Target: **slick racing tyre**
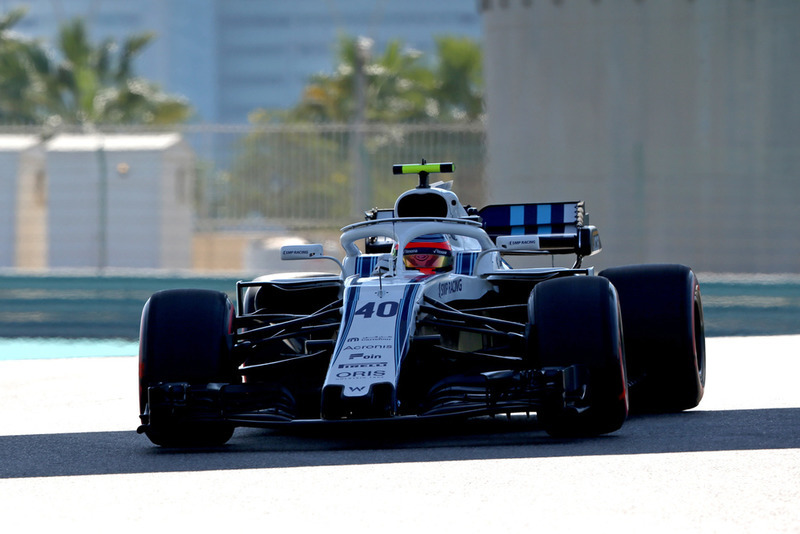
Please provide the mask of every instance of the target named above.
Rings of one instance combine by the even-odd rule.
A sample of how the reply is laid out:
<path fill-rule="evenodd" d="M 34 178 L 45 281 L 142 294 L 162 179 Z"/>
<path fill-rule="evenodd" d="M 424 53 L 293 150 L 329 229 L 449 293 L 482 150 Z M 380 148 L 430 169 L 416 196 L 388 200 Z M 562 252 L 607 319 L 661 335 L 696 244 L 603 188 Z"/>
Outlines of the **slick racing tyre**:
<path fill-rule="evenodd" d="M 191 412 L 177 417 L 168 407 L 150 406 L 148 402 L 148 387 L 163 383 L 182 383 L 201 387 L 214 383 L 229 383 L 237 380 L 231 357 L 231 332 L 233 311 L 231 302 L 224 293 L 204 290 L 166 290 L 154 294 L 145 304 L 141 318 L 139 368 L 139 388 L 140 410 L 145 424 L 145 433 L 154 444 L 165 446 L 212 446 L 224 444 L 232 436 L 234 429 L 228 422 L 207 417 L 193 419 Z"/>
<path fill-rule="evenodd" d="M 551 435 L 568 437 L 597 435 L 617 431 L 627 418 L 628 405 L 625 360 L 617 295 L 612 285 L 605 279 L 592 276 L 570 276 L 540 283 L 534 287 L 528 302 L 530 350 L 539 367 L 565 367 L 578 364 L 588 371 L 588 386 L 583 399 L 574 407 L 544 407 L 537 415 L 544 430 Z"/>
<path fill-rule="evenodd" d="M 627 266 L 607 269 L 599 273 L 614 285 L 619 295 L 623 322 L 629 379 L 631 386 L 631 409 L 635 412 L 676 412 L 692 408 L 698 405 L 704 393 L 706 367 L 703 313 L 699 285 L 695 274 L 687 266 L 667 264 Z"/>

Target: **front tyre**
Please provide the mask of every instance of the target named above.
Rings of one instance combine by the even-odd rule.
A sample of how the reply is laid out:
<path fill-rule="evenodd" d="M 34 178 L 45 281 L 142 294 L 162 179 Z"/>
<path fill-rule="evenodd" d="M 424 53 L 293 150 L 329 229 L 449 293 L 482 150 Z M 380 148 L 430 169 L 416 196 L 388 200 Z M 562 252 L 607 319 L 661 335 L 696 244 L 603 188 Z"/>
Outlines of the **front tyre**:
<path fill-rule="evenodd" d="M 588 385 L 585 398 L 572 407 L 543 407 L 536 416 L 547 433 L 554 436 L 589 436 L 613 432 L 619 429 L 627 418 L 628 404 L 625 360 L 617 295 L 612 285 L 605 279 L 597 277 L 573 276 L 543 282 L 535 286 L 530 297 L 528 307 L 530 325 L 529 332 L 529 344 L 534 361 L 541 367 L 565 367 L 578 364 L 588 370 Z"/>
<path fill-rule="evenodd" d="M 186 289 L 162 291 L 154 294 L 144 306 L 141 319 L 139 361 L 139 392 L 140 414 L 145 425 L 144 432 L 153 443 L 164 446 L 214 446 L 223 444 L 229 440 L 235 430 L 230 423 L 207 416 L 193 418 L 191 413 L 177 414 L 169 407 L 151 405 L 148 401 L 148 387 L 169 383 L 179 383 L 202 387 L 212 384 L 229 383 L 237 380 L 231 356 L 233 307 L 226 294 L 214 291 Z"/>

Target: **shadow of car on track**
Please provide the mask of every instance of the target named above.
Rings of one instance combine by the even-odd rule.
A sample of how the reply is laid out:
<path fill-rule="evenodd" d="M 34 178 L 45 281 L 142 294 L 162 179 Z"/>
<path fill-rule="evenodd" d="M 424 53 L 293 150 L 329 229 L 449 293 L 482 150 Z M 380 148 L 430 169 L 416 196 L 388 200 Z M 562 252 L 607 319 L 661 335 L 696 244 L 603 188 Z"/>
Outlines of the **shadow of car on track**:
<path fill-rule="evenodd" d="M 108 474 L 168 472 L 324 466 L 493 459 L 646 454 L 742 450 L 800 448 L 800 408 L 716 411 L 695 410 L 683 413 L 632 416 L 621 430 L 612 434 L 585 439 L 553 439 L 540 429 L 534 417 L 486 418 L 446 424 L 420 425 L 363 425 L 351 428 L 341 425 L 282 430 L 238 429 L 229 443 L 221 447 L 192 449 L 158 448 L 134 431 L 0 436 L 0 478 L 14 478 Z"/>

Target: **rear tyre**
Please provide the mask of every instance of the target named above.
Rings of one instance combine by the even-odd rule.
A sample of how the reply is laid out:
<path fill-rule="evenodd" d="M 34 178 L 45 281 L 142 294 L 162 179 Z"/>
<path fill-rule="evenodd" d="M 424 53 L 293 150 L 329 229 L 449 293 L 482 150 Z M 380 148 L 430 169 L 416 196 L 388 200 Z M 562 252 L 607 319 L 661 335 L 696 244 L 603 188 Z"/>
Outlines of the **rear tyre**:
<path fill-rule="evenodd" d="M 682 265 L 656 264 L 652 265 L 635 265 L 606 269 L 599 274 L 608 279 L 618 290 L 623 320 L 629 377 L 631 381 L 631 407 L 634 412 L 676 412 L 692 408 L 698 405 L 704 394 L 706 367 L 703 311 L 698 280 L 690 268 Z"/>
<path fill-rule="evenodd" d="M 233 434 L 234 426 L 224 421 L 208 419 L 193 421 L 190 416 L 177 416 L 164 407 L 148 406 L 148 387 L 163 383 L 186 383 L 195 386 L 238 381 L 231 357 L 233 308 L 231 302 L 223 292 L 190 289 L 161 291 L 153 295 L 144 306 L 141 321 L 139 367 L 139 393 L 140 409 L 147 437 L 155 444 L 165 446 L 214 446 L 224 444 Z"/>
<path fill-rule="evenodd" d="M 529 299 L 528 310 L 530 323 L 529 342 L 536 364 L 541 367 L 564 367 L 579 364 L 588 369 L 588 387 L 581 405 L 585 410 L 578 412 L 569 408 L 544 408 L 536 415 L 547 434 L 560 437 L 590 436 L 617 431 L 627 419 L 628 407 L 625 360 L 617 296 L 613 286 L 605 279 L 597 277 L 574 276 L 543 282 L 535 286 Z"/>

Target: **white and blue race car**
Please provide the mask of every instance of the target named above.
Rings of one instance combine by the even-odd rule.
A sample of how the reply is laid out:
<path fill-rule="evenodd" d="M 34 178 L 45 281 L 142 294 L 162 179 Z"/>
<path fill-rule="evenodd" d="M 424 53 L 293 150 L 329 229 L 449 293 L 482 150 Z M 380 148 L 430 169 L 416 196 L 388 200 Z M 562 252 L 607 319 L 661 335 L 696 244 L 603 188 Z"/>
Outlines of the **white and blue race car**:
<path fill-rule="evenodd" d="M 624 266 L 596 273 L 581 260 L 602 250 L 597 229 L 588 223 L 583 202 L 498 205 L 477 209 L 462 204 L 448 182 L 429 183 L 429 174 L 454 171 L 452 163 L 419 164 L 393 166 L 394 174 L 418 174 L 419 186 L 400 195 L 393 208 L 367 211 L 365 221 L 342 228 L 343 259 L 325 255 L 322 245 L 289 246 L 281 250 L 282 259 L 337 261 L 341 273 L 272 274 L 237 284 L 235 307 L 224 293 L 205 290 L 168 290 L 155 293 L 144 306 L 141 323 L 139 364 L 140 432 L 162 446 L 220 445 L 232 438 L 235 427 L 272 427 L 281 425 L 403 419 L 410 420 L 535 412 L 539 426 L 552 436 L 588 436 L 618 431 L 632 411 L 680 411 L 697 406 L 703 394 L 705 379 L 705 344 L 701 298 L 697 278 L 689 267 L 668 264 Z M 506 255 L 575 255 L 574 266 L 511 268 Z"/>

